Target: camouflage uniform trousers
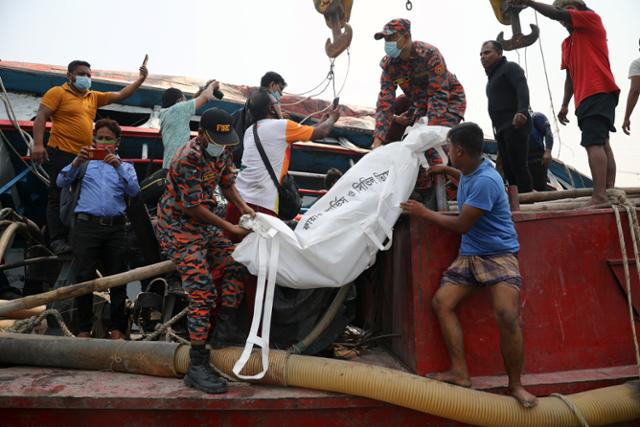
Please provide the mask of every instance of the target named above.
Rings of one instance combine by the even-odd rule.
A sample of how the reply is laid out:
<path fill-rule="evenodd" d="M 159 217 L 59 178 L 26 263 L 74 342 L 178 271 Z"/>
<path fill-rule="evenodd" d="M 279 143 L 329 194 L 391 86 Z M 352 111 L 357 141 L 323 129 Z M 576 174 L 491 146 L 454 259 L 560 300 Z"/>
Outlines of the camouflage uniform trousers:
<path fill-rule="evenodd" d="M 192 241 L 185 245 L 174 246 L 175 242 L 182 239 L 178 236 L 174 239 L 160 239 L 163 251 L 175 264 L 182 281 L 183 290 L 189 294 L 188 327 L 191 341 L 205 341 L 208 336 L 211 310 L 215 308 L 218 297 L 218 287 L 221 289 L 221 305 L 225 307 L 236 308 L 241 304 L 244 294 L 244 280 L 246 273 L 246 269 L 234 260 L 231 255 L 235 246 L 217 230 L 204 238 Z M 216 279 L 220 277 L 218 286 L 214 281 L 214 274 Z"/>

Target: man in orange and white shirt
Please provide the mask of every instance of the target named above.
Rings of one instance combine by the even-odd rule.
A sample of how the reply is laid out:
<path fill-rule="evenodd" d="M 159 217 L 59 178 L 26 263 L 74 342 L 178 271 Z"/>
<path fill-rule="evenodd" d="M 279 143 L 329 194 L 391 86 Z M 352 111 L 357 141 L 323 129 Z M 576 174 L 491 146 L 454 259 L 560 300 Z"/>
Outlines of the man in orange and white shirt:
<path fill-rule="evenodd" d="M 256 121 L 260 141 L 275 173 L 278 177 L 281 183 L 289 168 L 291 144 L 298 141 L 307 141 L 321 139 L 328 136 L 339 115 L 337 106 L 330 110 L 327 118 L 314 126 L 304 126 L 287 119 L 281 119 L 275 106 L 277 101 L 264 90 L 259 90 L 250 98 L 249 107 L 252 115 Z M 244 150 L 241 163 L 241 168 L 236 181 L 236 187 L 242 197 L 255 211 L 277 216 L 278 210 L 278 191 L 265 166 L 255 143 L 253 129 L 254 123 L 244 134 Z M 228 217 L 234 213 L 228 211 Z"/>

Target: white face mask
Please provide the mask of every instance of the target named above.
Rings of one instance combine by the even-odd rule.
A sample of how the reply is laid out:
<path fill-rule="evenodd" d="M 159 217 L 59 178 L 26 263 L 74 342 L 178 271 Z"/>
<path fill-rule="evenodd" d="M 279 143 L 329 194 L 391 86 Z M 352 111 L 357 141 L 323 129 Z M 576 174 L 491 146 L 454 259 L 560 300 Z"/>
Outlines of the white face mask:
<path fill-rule="evenodd" d="M 87 76 L 76 76 L 75 80 L 73 84 L 78 90 L 83 91 L 90 89 L 91 85 L 91 78 Z"/>
<path fill-rule="evenodd" d="M 205 151 L 210 157 L 217 158 L 222 154 L 225 148 L 226 147 L 215 143 L 211 137 L 205 132 L 204 131 L 204 135 L 206 142 L 207 140 L 207 145 L 205 149 Z"/>
<path fill-rule="evenodd" d="M 225 147 L 214 143 L 209 142 L 205 150 L 208 155 L 212 157 L 217 158 L 224 152 Z"/>
<path fill-rule="evenodd" d="M 395 58 L 399 57 L 402 52 L 402 51 L 397 45 L 397 41 L 385 41 L 384 49 L 386 54 L 391 58 Z"/>

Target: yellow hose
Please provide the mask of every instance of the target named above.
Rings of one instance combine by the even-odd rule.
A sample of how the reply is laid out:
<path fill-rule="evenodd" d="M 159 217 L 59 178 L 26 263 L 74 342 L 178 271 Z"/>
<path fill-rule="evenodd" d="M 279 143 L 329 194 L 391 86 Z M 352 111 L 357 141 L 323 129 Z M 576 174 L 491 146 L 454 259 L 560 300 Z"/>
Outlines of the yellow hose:
<path fill-rule="evenodd" d="M 16 233 L 21 229 L 27 228 L 24 224 L 14 222 L 5 229 L 0 236 L 0 260 L 2 260 L 7 249 L 11 244 Z"/>
<path fill-rule="evenodd" d="M 341 393 L 369 398 L 460 422 L 483 426 L 526 427 L 544 427 L 579 426 L 577 417 L 562 400 L 555 397 L 540 398 L 538 407 L 526 410 L 514 398 L 455 386 L 395 370 L 366 364 L 314 357 L 294 355 L 281 351 L 271 351 L 267 383 Z M 600 426 L 640 418 L 640 397 L 637 384 L 624 384 L 566 396 L 584 417 L 590 426 Z M 212 363 L 222 372 L 233 377 L 232 368 L 242 349 L 230 348 L 212 352 Z M 260 371 L 260 355 L 254 352 L 244 373 L 250 375 Z"/>
<path fill-rule="evenodd" d="M 290 354 L 283 351 L 270 351 L 269 368 L 261 383 L 283 386 L 291 386 L 346 394 L 368 398 L 469 424 L 486 426 L 525 427 L 565 427 L 580 426 L 578 419 L 566 403 L 556 397 L 541 398 L 535 409 L 524 409 L 514 398 L 455 386 L 395 370 L 366 364 Z M 162 376 L 171 376 L 185 373 L 189 363 L 189 346 L 150 341 L 142 343 L 105 340 L 49 337 L 0 333 L 0 363 L 54 366 L 83 369 L 112 370 Z M 640 396 L 637 382 L 565 396 L 591 427 L 629 421 L 640 417 Z M 212 351 L 211 361 L 221 372 L 233 377 L 232 369 L 242 352 L 240 347 Z M 260 353 L 254 352 L 242 374 L 252 375 L 262 370 Z"/>

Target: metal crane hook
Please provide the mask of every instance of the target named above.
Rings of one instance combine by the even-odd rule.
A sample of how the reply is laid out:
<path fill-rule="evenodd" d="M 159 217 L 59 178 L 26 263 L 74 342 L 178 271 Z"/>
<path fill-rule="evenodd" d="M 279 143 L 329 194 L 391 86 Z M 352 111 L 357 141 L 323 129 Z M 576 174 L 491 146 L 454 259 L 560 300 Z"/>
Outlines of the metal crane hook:
<path fill-rule="evenodd" d="M 522 32 L 519 15 L 522 10 L 520 7 L 513 7 L 504 2 L 502 11 L 504 18 L 510 22 L 513 34 L 511 39 L 507 40 L 504 39 L 504 32 L 500 33 L 497 38 L 497 41 L 501 43 L 505 51 L 509 51 L 529 46 L 536 42 L 539 36 L 539 29 L 535 24 L 530 24 L 531 29 L 531 33 L 525 36 Z"/>

